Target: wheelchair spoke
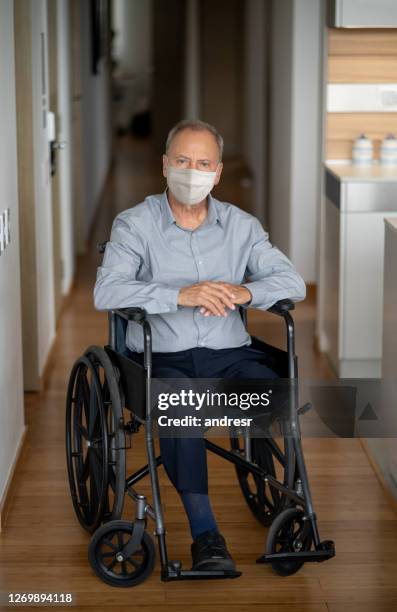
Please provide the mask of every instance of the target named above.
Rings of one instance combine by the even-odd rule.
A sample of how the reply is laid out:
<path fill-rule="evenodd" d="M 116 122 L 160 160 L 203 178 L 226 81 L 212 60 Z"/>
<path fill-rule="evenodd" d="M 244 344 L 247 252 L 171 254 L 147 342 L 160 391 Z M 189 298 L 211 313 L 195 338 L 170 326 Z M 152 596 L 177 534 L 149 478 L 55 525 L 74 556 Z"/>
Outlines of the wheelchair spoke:
<path fill-rule="evenodd" d="M 100 463 L 102 463 L 103 459 L 103 450 L 102 446 L 96 447 L 98 446 L 90 446 L 91 451 L 95 456 Z M 91 441 L 92 444 L 97 444 L 97 443 L 102 441 L 102 438 L 98 438 L 96 439 Z"/>
<path fill-rule="evenodd" d="M 73 414 L 73 435 L 74 441 L 77 447 L 77 452 L 81 452 L 82 449 L 81 444 L 80 428 L 82 407 L 84 402 L 84 397 L 83 399 L 81 385 L 77 385 L 76 394 L 76 399 L 75 408 Z M 81 378 L 80 372 L 79 374 L 80 378 Z"/>
<path fill-rule="evenodd" d="M 101 557 L 102 559 L 105 558 L 114 557 L 114 552 L 104 552 L 106 553 L 101 553 Z"/>
<path fill-rule="evenodd" d="M 82 476 L 83 481 L 86 481 L 89 475 L 89 454 L 88 452 L 85 458 L 82 472 L 81 476 Z"/>
<path fill-rule="evenodd" d="M 84 438 L 84 439 L 88 440 L 88 433 L 85 427 L 80 424 L 77 425 L 79 431 Z"/>
<path fill-rule="evenodd" d="M 274 439 L 268 438 L 265 441 L 266 443 L 270 448 L 273 454 L 277 459 L 280 464 L 284 467 L 285 465 L 285 459 L 283 454 L 280 448 Z"/>
<path fill-rule="evenodd" d="M 100 491 L 100 485 L 102 481 L 102 475 L 101 477 L 100 467 L 97 456 L 93 453 L 91 447 L 89 450 L 90 463 L 91 471 L 90 476 L 93 476 L 95 483 L 97 487 L 98 495 Z"/>
<path fill-rule="evenodd" d="M 93 437 L 94 429 L 96 420 L 98 413 L 98 408 L 97 401 L 98 401 L 96 393 L 95 385 L 93 383 L 90 388 L 89 409 L 89 418 L 88 429 L 90 438 Z"/>
<path fill-rule="evenodd" d="M 126 559 L 126 560 L 134 569 L 138 569 L 139 568 L 141 564 L 135 561 L 131 558 Z"/>
<path fill-rule="evenodd" d="M 94 478 L 90 474 L 90 510 L 93 515 L 94 513 L 95 515 L 98 504 L 99 499 L 98 488 L 97 484 Z"/>
<path fill-rule="evenodd" d="M 246 500 L 249 507 L 256 518 L 265 526 L 269 526 L 280 508 L 282 499 L 282 494 L 268 482 L 266 482 L 264 476 L 252 473 L 248 465 L 246 466 L 236 466 L 236 470 L 242 492 Z M 281 459 L 284 461 L 282 453 L 276 442 L 272 440 L 260 438 L 251 438 L 251 452 L 252 462 L 257 465 L 262 469 L 264 474 L 277 478 L 276 463 L 282 465 Z M 235 438 L 231 440 L 232 449 L 244 457 L 244 440 L 240 438 Z"/>
<path fill-rule="evenodd" d="M 90 388 L 86 373 L 82 377 L 82 382 L 83 402 L 84 414 L 86 425 L 88 425 L 89 421 L 89 406 Z"/>
<path fill-rule="evenodd" d="M 97 509 L 101 496 L 101 488 L 102 482 L 101 477 L 98 471 L 98 466 L 95 459 L 93 453 L 89 452 L 90 458 L 90 484 L 91 512 L 96 513 Z"/>
<path fill-rule="evenodd" d="M 76 397 L 73 414 L 73 439 L 72 443 L 75 449 L 73 456 L 74 460 L 74 464 L 73 468 L 76 476 L 77 483 L 77 488 L 79 499 L 79 505 L 83 510 L 81 511 L 85 514 L 89 505 L 87 490 L 85 483 L 88 476 L 86 472 L 86 460 L 83 459 L 83 450 L 81 432 L 81 415 L 84 404 L 84 393 L 82 383 L 85 377 L 81 369 L 78 373 L 76 384 L 75 399 Z"/>
<path fill-rule="evenodd" d="M 114 557 L 114 558 L 109 565 L 104 564 L 107 570 L 109 570 L 113 569 L 113 568 L 118 562 L 116 557 Z"/>
<path fill-rule="evenodd" d="M 104 539 L 103 542 L 103 544 L 111 548 L 113 551 L 118 552 L 119 548 L 110 540 L 108 539 Z"/>

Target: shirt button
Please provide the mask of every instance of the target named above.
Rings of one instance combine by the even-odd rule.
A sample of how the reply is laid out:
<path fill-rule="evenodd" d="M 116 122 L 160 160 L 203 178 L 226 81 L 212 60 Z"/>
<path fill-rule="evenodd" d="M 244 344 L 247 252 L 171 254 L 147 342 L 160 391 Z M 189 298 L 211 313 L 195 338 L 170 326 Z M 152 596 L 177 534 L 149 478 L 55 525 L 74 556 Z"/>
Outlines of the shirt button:
<path fill-rule="evenodd" d="M 201 259 L 199 262 L 198 260 L 198 264 L 201 265 L 202 263 Z"/>

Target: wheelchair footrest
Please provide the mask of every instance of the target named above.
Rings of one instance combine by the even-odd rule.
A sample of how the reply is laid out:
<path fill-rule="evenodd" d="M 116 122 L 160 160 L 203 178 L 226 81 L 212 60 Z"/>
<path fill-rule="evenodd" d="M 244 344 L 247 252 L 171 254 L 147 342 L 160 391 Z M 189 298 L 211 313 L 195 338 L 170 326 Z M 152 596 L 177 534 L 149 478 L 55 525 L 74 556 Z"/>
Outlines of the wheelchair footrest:
<path fill-rule="evenodd" d="M 186 570 L 182 569 L 180 562 L 170 562 L 166 570 L 162 572 L 162 581 L 183 580 L 198 580 L 217 579 L 236 578 L 241 576 L 241 572 L 228 570 L 198 570 L 188 569 Z"/>
<path fill-rule="evenodd" d="M 316 550 L 297 552 L 286 552 L 269 554 L 265 554 L 257 559 L 256 563 L 268 563 L 298 560 L 296 561 L 311 562 L 320 562 L 325 561 L 335 556 L 335 550 L 334 541 L 327 541 L 321 542 L 319 548 Z"/>

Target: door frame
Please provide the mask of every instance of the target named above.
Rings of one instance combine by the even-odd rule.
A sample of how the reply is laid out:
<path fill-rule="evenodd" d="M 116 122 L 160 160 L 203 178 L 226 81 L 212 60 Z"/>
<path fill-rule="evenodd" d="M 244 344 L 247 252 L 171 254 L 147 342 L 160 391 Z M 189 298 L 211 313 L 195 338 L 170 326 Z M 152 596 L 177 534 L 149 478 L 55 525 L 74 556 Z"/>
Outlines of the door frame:
<path fill-rule="evenodd" d="M 53 244 L 54 272 L 54 289 L 55 315 L 56 321 L 58 321 L 62 303 L 62 284 L 63 272 L 62 257 L 61 216 L 60 182 L 59 177 L 59 173 L 57 170 L 52 178 Z M 49 108 L 55 115 L 55 123 L 57 127 L 59 119 L 58 92 L 58 61 L 57 28 L 57 0 L 48 2 L 48 56 L 49 78 Z"/>

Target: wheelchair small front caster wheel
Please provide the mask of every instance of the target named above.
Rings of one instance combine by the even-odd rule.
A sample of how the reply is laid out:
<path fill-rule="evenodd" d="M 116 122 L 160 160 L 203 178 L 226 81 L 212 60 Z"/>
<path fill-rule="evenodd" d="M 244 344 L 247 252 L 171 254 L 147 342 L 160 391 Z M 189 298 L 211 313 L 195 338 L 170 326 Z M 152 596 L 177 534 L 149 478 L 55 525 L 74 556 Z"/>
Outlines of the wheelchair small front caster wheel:
<path fill-rule="evenodd" d="M 304 515 L 303 511 L 297 508 L 287 508 L 276 517 L 271 526 L 268 533 L 266 548 L 266 554 L 289 553 L 301 552 L 310 550 L 312 543 L 312 535 L 310 522 L 304 519 Z M 290 559 L 292 560 L 274 561 L 271 563 L 273 570 L 278 574 L 282 576 L 288 576 L 294 574 L 304 565 L 304 561 L 297 559 Z"/>
<path fill-rule="evenodd" d="M 151 537 L 144 531 L 141 543 L 138 549 L 127 558 L 123 559 L 120 553 L 131 537 L 133 532 L 133 523 L 122 520 L 117 520 L 105 524 L 95 532 L 89 545 L 88 554 L 89 561 L 96 575 L 107 584 L 117 587 L 133 587 L 143 582 L 149 577 L 153 570 L 155 562 L 155 548 Z"/>

